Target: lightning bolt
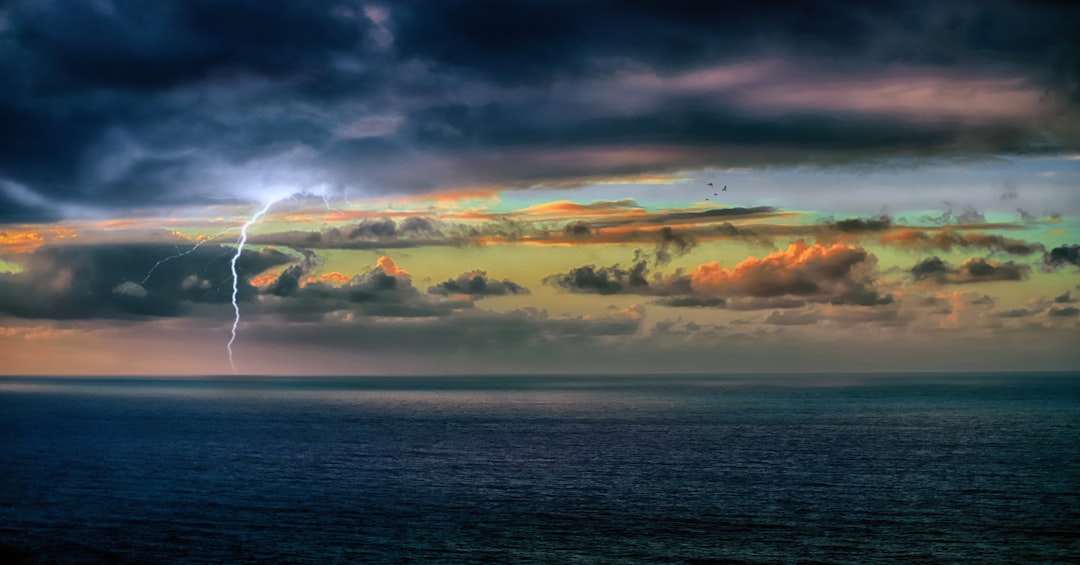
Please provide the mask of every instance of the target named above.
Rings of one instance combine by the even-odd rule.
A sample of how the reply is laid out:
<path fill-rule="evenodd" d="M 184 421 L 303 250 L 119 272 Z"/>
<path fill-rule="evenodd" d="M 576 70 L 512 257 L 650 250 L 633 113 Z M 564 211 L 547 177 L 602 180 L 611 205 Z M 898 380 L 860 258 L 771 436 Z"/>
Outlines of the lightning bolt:
<path fill-rule="evenodd" d="M 323 202 L 327 209 L 328 210 L 338 210 L 331 206 L 329 201 L 327 197 L 325 187 L 320 195 Z"/>
<path fill-rule="evenodd" d="M 181 253 L 177 247 L 177 254 L 160 260 L 151 268 L 143 279 L 138 283 L 140 286 L 146 283 L 157 268 L 161 265 L 173 259 L 179 258 L 192 253 L 199 248 L 202 244 L 215 239 L 236 228 L 232 227 L 222 231 L 210 238 L 199 241 L 193 247 Z"/>
<path fill-rule="evenodd" d="M 230 364 L 235 374 L 239 374 L 234 360 L 232 346 L 236 339 L 237 330 L 240 319 L 240 310 L 237 302 L 238 286 L 238 277 L 236 266 L 238 260 L 247 241 L 247 230 L 269 211 L 272 205 L 284 198 L 279 197 L 270 199 L 263 208 L 256 212 L 241 228 L 236 251 L 230 262 L 230 267 L 233 277 L 231 301 L 235 312 L 235 316 L 231 331 L 231 337 L 227 344 L 228 355 Z"/>

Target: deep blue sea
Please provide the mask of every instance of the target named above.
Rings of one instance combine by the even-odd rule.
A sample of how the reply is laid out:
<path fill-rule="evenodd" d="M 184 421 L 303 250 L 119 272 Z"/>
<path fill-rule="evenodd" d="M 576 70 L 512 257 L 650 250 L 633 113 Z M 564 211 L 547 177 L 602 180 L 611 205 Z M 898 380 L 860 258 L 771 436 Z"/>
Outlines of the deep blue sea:
<path fill-rule="evenodd" d="M 1080 563 L 1080 375 L 923 375 L 437 377 L 417 378 L 0 378 L 0 561 L 7 563 L 473 563 L 861 563 L 885 562 Z"/>

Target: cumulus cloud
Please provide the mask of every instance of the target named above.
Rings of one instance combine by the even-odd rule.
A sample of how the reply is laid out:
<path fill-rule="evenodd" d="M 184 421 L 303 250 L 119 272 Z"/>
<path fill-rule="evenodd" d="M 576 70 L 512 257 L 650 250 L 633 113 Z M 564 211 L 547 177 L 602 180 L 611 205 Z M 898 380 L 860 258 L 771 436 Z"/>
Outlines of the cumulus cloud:
<path fill-rule="evenodd" d="M 1023 280 L 1027 277 L 1030 267 L 1010 261 L 1001 263 L 981 258 L 970 258 L 958 267 L 954 268 L 947 262 L 936 256 L 918 262 L 909 270 L 916 281 L 928 281 L 943 284 L 956 284 L 998 281 L 1018 281 Z"/>
<path fill-rule="evenodd" d="M 873 270 L 877 259 L 864 249 L 838 243 L 830 246 L 819 244 L 810 245 L 799 239 L 784 249 L 760 259 L 750 257 L 731 268 L 725 268 L 715 261 L 701 265 L 689 273 L 693 289 L 721 296 L 739 296 L 761 298 L 786 296 L 807 297 L 819 300 L 827 300 L 836 304 L 860 304 L 864 305 L 885 304 L 892 300 L 890 296 L 882 296 L 874 288 Z"/>
<path fill-rule="evenodd" d="M 453 295 L 466 295 L 477 298 L 488 296 L 498 296 L 510 294 L 529 294 L 529 290 L 507 279 L 501 281 L 489 278 L 485 271 L 477 270 L 461 274 L 456 278 L 445 281 L 428 289 L 429 294 L 448 296 Z"/>
<path fill-rule="evenodd" d="M 1057 308 L 1056 307 L 1052 308 L 1048 311 L 1048 315 L 1052 317 L 1060 317 L 1067 318 L 1078 317 L 1080 314 L 1080 309 L 1072 306 Z"/>
<path fill-rule="evenodd" d="M 894 297 L 879 292 L 873 275 L 877 260 L 863 249 L 839 244 L 828 246 L 821 244 L 809 245 L 800 240 L 781 250 L 761 259 L 750 257 L 729 269 L 712 262 L 700 265 L 687 274 L 680 270 L 667 275 L 650 273 L 647 262 L 640 251 L 629 269 L 618 265 L 603 267 L 588 265 L 572 269 L 567 273 L 547 277 L 544 282 L 574 292 L 608 294 L 627 293 L 662 297 L 654 303 L 671 307 L 706 307 L 748 310 L 775 308 L 796 308 L 811 302 L 826 302 L 837 305 L 879 306 L 891 303 Z"/>
<path fill-rule="evenodd" d="M 113 288 L 112 293 L 118 296 L 125 296 L 137 298 L 145 298 L 147 295 L 147 290 L 137 283 L 130 281 L 126 281 Z"/>
<path fill-rule="evenodd" d="M 1043 266 L 1048 270 L 1054 270 L 1069 265 L 1080 267 L 1080 244 L 1074 244 L 1070 245 L 1063 245 L 1052 249 L 1043 255 Z"/>
<path fill-rule="evenodd" d="M 288 320 L 301 321 L 315 321 L 323 319 L 328 313 L 340 311 L 359 316 L 386 316 L 408 318 L 417 318 L 445 316 L 456 310 L 471 307 L 470 303 L 459 301 L 437 302 L 426 298 L 412 284 L 411 276 L 388 257 L 382 255 L 372 269 L 351 277 L 332 274 L 320 278 L 308 277 L 293 286 L 292 281 L 297 275 L 291 268 L 286 270 L 270 288 L 275 288 L 285 276 L 289 282 L 279 286 L 290 289 L 284 293 L 269 292 L 274 298 L 267 297 L 253 306 L 255 312 L 279 314 Z"/>
<path fill-rule="evenodd" d="M 639 261 L 624 269 L 619 265 L 600 267 L 593 265 L 572 268 L 568 273 L 548 276 L 544 280 L 545 284 L 550 284 L 572 292 L 583 293 L 592 293 L 606 295 L 628 292 L 642 291 L 648 288 L 649 284 L 647 278 L 648 269 L 646 261 Z"/>

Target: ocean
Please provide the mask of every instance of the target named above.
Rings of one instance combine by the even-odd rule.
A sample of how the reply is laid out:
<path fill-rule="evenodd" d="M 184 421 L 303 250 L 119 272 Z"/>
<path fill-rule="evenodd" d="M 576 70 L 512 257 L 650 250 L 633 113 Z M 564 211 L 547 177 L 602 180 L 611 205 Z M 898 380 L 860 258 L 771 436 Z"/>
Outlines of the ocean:
<path fill-rule="evenodd" d="M 733 375 L 254 378 L 72 378 L 0 377 L 0 561 L 7 563 L 524 563 L 1080 563 L 1080 374 L 844 375 Z"/>

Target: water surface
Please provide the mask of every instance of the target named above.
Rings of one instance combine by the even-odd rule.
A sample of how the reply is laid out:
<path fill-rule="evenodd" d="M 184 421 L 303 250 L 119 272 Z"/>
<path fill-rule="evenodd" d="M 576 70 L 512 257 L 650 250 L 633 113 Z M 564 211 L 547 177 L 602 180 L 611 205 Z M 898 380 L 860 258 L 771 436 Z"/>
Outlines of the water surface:
<path fill-rule="evenodd" d="M 1071 375 L 716 376 L 336 378 L 0 378 L 0 556 L 38 562 L 222 562 L 667 562 L 1076 562 L 1080 555 L 1080 376 Z"/>

